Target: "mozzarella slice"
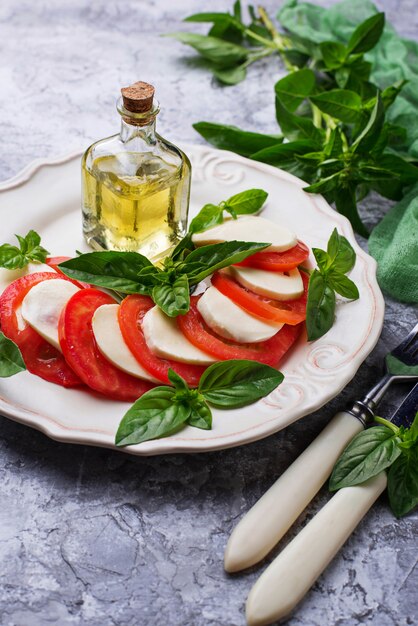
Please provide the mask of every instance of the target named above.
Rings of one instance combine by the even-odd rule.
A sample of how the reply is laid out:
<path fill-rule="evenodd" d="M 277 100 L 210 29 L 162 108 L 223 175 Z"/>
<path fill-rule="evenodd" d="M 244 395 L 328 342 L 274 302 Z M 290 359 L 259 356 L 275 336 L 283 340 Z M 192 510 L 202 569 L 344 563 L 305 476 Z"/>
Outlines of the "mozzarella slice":
<path fill-rule="evenodd" d="M 142 324 L 142 328 L 146 342 L 150 350 L 159 357 L 171 359 L 182 362 L 203 365 L 210 364 L 216 361 L 217 359 L 205 353 L 188 341 L 177 326 L 175 318 L 171 318 L 166 315 L 157 307 L 154 307 L 145 314 Z"/>
<path fill-rule="evenodd" d="M 58 324 L 61 313 L 68 301 L 79 289 L 79 288 L 69 281 L 61 279 L 47 280 L 34 285 L 29 291 L 22 302 L 21 312 L 23 319 L 47 341 L 59 350 L 61 350 L 58 336 Z"/>
<path fill-rule="evenodd" d="M 279 331 L 283 324 L 271 324 L 261 320 L 251 315 L 234 303 L 213 286 L 210 286 L 200 299 L 197 306 L 200 313 L 208 326 L 224 338 L 243 343 L 253 343 L 265 341 L 273 336 Z"/>
<path fill-rule="evenodd" d="M 0 268 L 0 293 L 2 293 L 6 287 L 10 284 L 15 280 L 29 274 L 40 272 L 48 272 L 56 274 L 56 271 L 48 265 L 41 263 L 34 263 L 30 262 L 26 267 L 19 269 L 13 270 L 9 270 L 4 268 Z"/>
<path fill-rule="evenodd" d="M 241 241 L 272 244 L 266 250 L 279 252 L 287 250 L 295 246 L 297 242 L 296 236 L 287 228 L 269 220 L 258 216 L 242 216 L 235 220 L 233 219 L 228 220 L 201 233 L 194 234 L 191 239 L 196 246 L 206 245 L 228 241 Z"/>
<path fill-rule="evenodd" d="M 280 300 L 286 300 L 297 299 L 303 294 L 304 290 L 302 278 L 297 268 L 284 273 L 280 272 L 266 271 L 254 268 L 237 266 L 231 266 L 229 270 L 231 274 L 239 283 L 258 294 Z"/>
<path fill-rule="evenodd" d="M 93 333 L 99 350 L 103 355 L 107 359 L 118 368 L 133 376 L 153 382 L 160 382 L 140 365 L 131 352 L 126 344 L 120 329 L 118 318 L 119 304 L 109 304 L 98 307 L 93 316 L 92 323 Z"/>

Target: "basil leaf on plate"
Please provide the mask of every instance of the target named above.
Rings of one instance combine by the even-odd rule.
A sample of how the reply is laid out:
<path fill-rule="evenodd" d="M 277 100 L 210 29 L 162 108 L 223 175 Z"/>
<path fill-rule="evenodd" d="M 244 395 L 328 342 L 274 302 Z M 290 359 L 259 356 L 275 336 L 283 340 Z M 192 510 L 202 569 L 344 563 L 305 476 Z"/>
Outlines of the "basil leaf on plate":
<path fill-rule="evenodd" d="M 357 287 L 354 282 L 342 273 L 331 268 L 327 274 L 327 279 L 331 287 L 339 294 L 345 298 L 352 300 L 357 300 L 359 297 L 359 292 Z"/>
<path fill-rule="evenodd" d="M 200 247 L 191 252 L 182 264 L 178 268 L 179 273 L 188 274 L 190 286 L 196 284 L 217 270 L 238 263 L 254 253 L 262 250 L 269 246 L 269 243 L 259 243 L 249 242 L 229 241 Z"/>
<path fill-rule="evenodd" d="M 265 190 L 253 188 L 255 189 L 250 189 L 237 194 L 231 197 L 224 203 L 223 208 L 235 217 L 237 215 L 252 214 L 260 210 L 267 198 L 268 194 Z"/>
<path fill-rule="evenodd" d="M 418 447 L 416 446 L 402 453 L 396 460 L 391 467 L 388 473 L 388 490 L 389 502 L 392 510 L 397 517 L 405 515 L 418 505 Z"/>
<path fill-rule="evenodd" d="M 176 390 L 170 387 L 160 386 L 147 392 L 136 401 L 126 413 L 119 425 L 115 439 L 115 445 L 120 446 L 131 445 L 166 436 L 174 432 L 186 422 L 190 415 L 190 406 L 186 403 L 179 402 L 175 400 Z"/>
<path fill-rule="evenodd" d="M 19 269 L 25 267 L 31 261 L 42 263 L 45 261 L 49 253 L 47 250 L 40 245 L 41 239 L 38 233 L 31 229 L 26 236 L 15 235 L 19 244 L 19 247 L 6 243 L 0 246 L 0 266 L 9 269 Z"/>
<path fill-rule="evenodd" d="M 211 411 L 206 402 L 203 396 L 200 393 L 197 397 L 190 402 L 190 406 L 191 412 L 189 417 L 187 423 L 191 426 L 206 430 L 210 430 L 212 427 L 212 415 Z"/>
<path fill-rule="evenodd" d="M 243 130 L 235 126 L 205 122 L 204 121 L 193 124 L 193 128 L 205 139 L 217 148 L 232 151 L 247 157 L 256 152 L 263 149 L 281 142 L 283 138 L 279 135 L 266 135 L 259 133 Z"/>
<path fill-rule="evenodd" d="M 230 360 L 223 362 L 219 362 L 212 365 L 204 372 L 200 380 L 198 390 L 208 402 L 217 407 L 224 408 L 235 408 L 249 404 L 267 395 L 277 387 L 283 380 L 283 374 L 274 368 L 251 360 Z"/>
<path fill-rule="evenodd" d="M 170 317 L 175 317 L 178 315 L 183 315 L 189 311 L 190 305 L 190 299 L 189 284 L 187 275 L 180 275 L 175 278 L 174 282 L 171 282 L 155 285 L 152 290 L 152 298 L 156 305 L 166 314 Z"/>
<path fill-rule="evenodd" d="M 335 228 L 328 242 L 327 251 L 332 263 L 333 269 L 345 273 L 349 272 L 354 266 L 356 258 L 356 254 L 353 248 L 346 238 L 338 233 L 337 229 Z"/>
<path fill-rule="evenodd" d="M 26 367 L 19 349 L 17 345 L 0 331 L 0 377 L 9 377 L 26 370 Z"/>
<path fill-rule="evenodd" d="M 306 316 L 306 324 L 308 336 L 308 341 L 312 341 L 322 336 L 332 327 L 335 316 L 335 295 L 334 291 L 329 285 L 326 279 L 318 270 L 314 270 L 311 275 L 309 283 Z"/>
<path fill-rule="evenodd" d="M 391 429 L 385 426 L 374 426 L 357 434 L 343 452 L 336 464 L 330 479 L 330 490 L 334 491 L 341 488 L 360 484 L 389 467 L 400 456 L 401 451 L 397 444 L 400 439 Z"/>
<path fill-rule="evenodd" d="M 100 251 L 87 253 L 61 263 L 59 267 L 68 277 L 102 287 L 125 293 L 132 293 L 149 294 L 153 284 L 153 276 L 159 272 L 146 257 L 138 253 L 134 252 Z M 144 270 L 142 277 L 138 274 Z"/>
<path fill-rule="evenodd" d="M 216 225 L 223 223 L 223 209 L 219 205 L 209 204 L 205 204 L 196 216 L 194 217 L 189 226 L 189 233 L 193 234 L 201 232 Z"/>

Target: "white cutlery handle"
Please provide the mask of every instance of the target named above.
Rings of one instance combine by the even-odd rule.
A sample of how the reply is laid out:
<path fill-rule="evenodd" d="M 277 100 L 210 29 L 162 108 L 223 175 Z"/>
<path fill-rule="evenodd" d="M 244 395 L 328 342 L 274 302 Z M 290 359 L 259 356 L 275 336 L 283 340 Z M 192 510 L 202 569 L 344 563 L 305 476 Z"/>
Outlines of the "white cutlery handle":
<path fill-rule="evenodd" d="M 329 501 L 271 563 L 254 585 L 247 600 L 246 615 L 249 626 L 264 626 L 282 618 L 291 612 L 324 570 L 387 485 L 386 472 L 380 474 L 361 485 L 341 489 Z"/>
<path fill-rule="evenodd" d="M 259 561 L 276 545 L 328 478 L 338 457 L 351 439 L 363 428 L 361 422 L 347 412 L 339 412 L 318 436 L 246 514 L 232 532 L 225 551 L 224 564 L 226 571 L 235 572 L 253 565 Z"/>

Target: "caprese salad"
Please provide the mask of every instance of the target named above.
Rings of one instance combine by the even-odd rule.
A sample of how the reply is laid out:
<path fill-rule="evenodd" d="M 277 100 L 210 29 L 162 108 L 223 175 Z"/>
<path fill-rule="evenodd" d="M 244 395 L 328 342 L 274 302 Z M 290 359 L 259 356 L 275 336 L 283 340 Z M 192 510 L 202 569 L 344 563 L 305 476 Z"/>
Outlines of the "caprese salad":
<path fill-rule="evenodd" d="M 269 371 L 277 366 L 299 336 L 306 316 L 310 273 L 303 265 L 309 257 L 309 248 L 287 227 L 246 211 L 240 214 L 238 201 L 234 206 L 234 214 L 225 218 L 223 209 L 210 226 L 196 232 L 190 231 L 160 268 L 135 252 L 92 252 L 73 258 L 39 256 L 20 270 L 17 278 L 5 268 L 1 277 L 7 284 L 0 297 L 0 324 L 3 335 L 17 346 L 28 371 L 50 382 L 66 387 L 84 386 L 109 398 L 136 403 L 136 426 L 141 397 L 161 402 L 161 389 L 175 388 L 176 396 L 169 395 L 171 409 L 176 406 L 177 418 L 161 429 L 155 411 L 137 436 L 124 432 L 120 444 L 135 443 L 166 434 L 186 422 L 199 427 L 210 427 L 206 400 L 218 406 L 239 406 L 269 393 L 272 384 L 281 382 Z M 231 360 L 230 371 L 236 372 L 229 377 L 224 365 Z M 181 404 L 181 421 L 177 415 Z"/>

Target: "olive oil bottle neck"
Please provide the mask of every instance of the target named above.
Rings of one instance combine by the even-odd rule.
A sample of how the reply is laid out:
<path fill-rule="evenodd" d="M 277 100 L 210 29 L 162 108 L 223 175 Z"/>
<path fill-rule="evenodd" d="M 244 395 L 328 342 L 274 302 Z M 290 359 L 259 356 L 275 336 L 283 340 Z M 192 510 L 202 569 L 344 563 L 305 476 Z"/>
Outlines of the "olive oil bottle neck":
<path fill-rule="evenodd" d="M 146 124 L 140 126 L 135 124 L 130 124 L 122 118 L 121 123 L 121 129 L 120 134 L 122 142 L 126 143 L 134 139 L 149 145 L 154 145 L 157 141 L 155 131 L 156 123 L 155 116 Z"/>

